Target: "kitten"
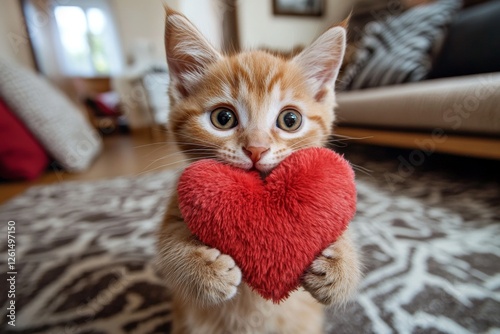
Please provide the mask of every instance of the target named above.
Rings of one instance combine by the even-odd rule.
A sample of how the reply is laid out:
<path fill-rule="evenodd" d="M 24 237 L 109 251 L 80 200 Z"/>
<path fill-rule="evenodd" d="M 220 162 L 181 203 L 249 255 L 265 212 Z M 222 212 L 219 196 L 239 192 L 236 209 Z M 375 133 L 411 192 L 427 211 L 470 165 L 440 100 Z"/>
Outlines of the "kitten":
<path fill-rule="evenodd" d="M 323 146 L 332 130 L 335 103 L 334 86 L 345 49 L 346 32 L 342 26 L 331 27 L 309 47 L 292 59 L 286 59 L 261 51 L 246 52 L 230 56 L 223 55 L 213 48 L 184 16 L 167 8 L 166 31 L 166 49 L 171 78 L 169 93 L 171 101 L 170 127 L 178 145 L 190 159 L 213 158 L 243 169 L 256 169 L 264 174 L 268 173 L 291 153 L 304 147 Z M 357 254 L 347 232 L 316 259 L 302 278 L 303 286 L 285 301 L 277 305 L 265 300 L 251 290 L 242 280 L 241 272 L 231 257 L 202 244 L 190 233 L 178 209 L 177 197 L 174 193 L 159 233 L 159 267 L 173 293 L 173 333 L 287 333 L 323 333 L 323 305 L 343 304 L 356 289 L 360 278 L 360 272 Z"/>

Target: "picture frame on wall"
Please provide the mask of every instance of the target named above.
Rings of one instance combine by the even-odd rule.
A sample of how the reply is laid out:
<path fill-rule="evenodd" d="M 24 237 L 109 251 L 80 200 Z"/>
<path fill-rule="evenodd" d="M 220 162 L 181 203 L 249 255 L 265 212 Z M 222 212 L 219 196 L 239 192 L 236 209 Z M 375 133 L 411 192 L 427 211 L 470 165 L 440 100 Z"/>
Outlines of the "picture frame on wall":
<path fill-rule="evenodd" d="M 325 0 L 273 0 L 273 14 L 279 16 L 300 16 L 319 17 L 323 15 L 325 11 Z"/>

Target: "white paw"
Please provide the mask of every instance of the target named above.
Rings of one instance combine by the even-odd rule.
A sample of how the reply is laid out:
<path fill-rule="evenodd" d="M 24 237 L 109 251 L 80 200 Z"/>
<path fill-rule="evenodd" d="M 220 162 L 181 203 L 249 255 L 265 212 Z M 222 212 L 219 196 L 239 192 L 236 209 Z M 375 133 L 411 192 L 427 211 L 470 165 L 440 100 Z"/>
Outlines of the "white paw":
<path fill-rule="evenodd" d="M 205 246 L 201 246 L 195 250 L 195 255 L 200 259 L 200 271 L 197 276 L 197 288 L 196 295 L 197 299 L 204 304 L 217 304 L 221 302 L 226 301 L 232 298 L 236 295 L 238 286 L 241 282 L 242 276 L 240 269 L 236 265 L 232 257 L 221 253 L 219 250 Z"/>
<path fill-rule="evenodd" d="M 304 275 L 302 283 L 304 288 L 316 299 L 325 305 L 340 304 L 344 303 L 349 300 L 356 290 L 360 280 L 361 274 L 359 265 L 355 251 L 352 249 L 341 249 L 342 245 L 335 243 L 324 250 L 321 255 L 316 258 Z"/>

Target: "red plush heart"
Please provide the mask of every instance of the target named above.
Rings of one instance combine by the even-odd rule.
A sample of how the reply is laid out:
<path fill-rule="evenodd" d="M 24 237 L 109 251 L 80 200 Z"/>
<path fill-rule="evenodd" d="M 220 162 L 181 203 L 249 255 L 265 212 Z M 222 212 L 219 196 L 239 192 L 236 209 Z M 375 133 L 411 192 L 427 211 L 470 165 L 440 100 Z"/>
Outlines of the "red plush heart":
<path fill-rule="evenodd" d="M 319 148 L 310 148 L 296 152 L 287 158 L 262 181 L 257 172 L 249 172 L 210 160 L 196 162 L 186 169 L 179 181 L 178 190 L 180 210 L 190 230 L 205 244 L 233 257 L 242 271 L 244 281 L 265 298 L 278 302 L 288 297 L 300 284 L 300 278 L 316 257 L 342 234 L 355 213 L 356 195 L 353 172 L 348 162 L 331 150 Z"/>

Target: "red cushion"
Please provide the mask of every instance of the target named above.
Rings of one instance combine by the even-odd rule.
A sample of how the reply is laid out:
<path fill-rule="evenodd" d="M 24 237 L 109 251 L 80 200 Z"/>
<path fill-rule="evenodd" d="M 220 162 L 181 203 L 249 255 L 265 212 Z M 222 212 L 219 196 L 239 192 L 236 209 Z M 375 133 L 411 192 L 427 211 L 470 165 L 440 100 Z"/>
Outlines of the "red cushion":
<path fill-rule="evenodd" d="M 32 180 L 39 176 L 45 169 L 49 162 L 48 156 L 44 149 L 27 129 L 22 122 L 17 119 L 10 111 L 9 107 L 0 99 L 0 178 L 14 180 Z"/>

